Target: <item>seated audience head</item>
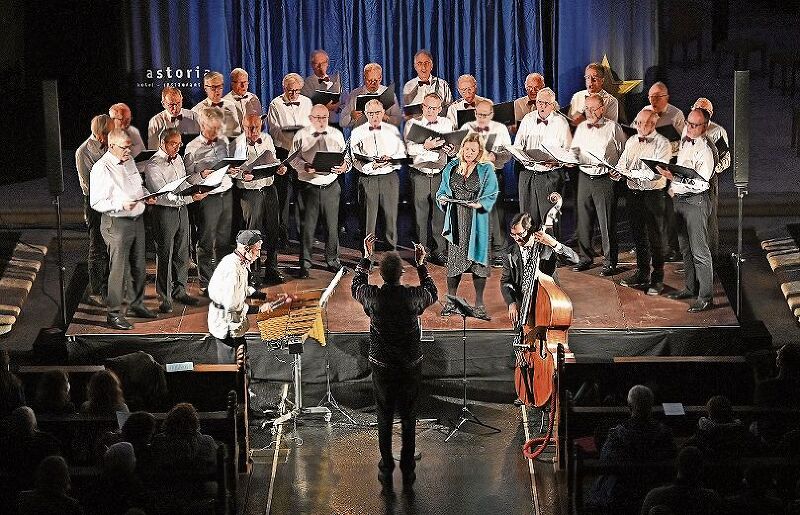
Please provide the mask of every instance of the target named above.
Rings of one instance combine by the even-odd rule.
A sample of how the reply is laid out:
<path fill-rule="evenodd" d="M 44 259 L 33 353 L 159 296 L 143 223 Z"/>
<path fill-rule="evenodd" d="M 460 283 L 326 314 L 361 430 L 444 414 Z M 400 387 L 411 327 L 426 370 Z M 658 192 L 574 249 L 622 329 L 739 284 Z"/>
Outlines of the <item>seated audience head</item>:
<path fill-rule="evenodd" d="M 651 108 L 646 107 L 637 114 L 634 120 L 634 124 L 637 130 L 638 137 L 644 137 L 650 135 L 655 129 L 659 115 Z"/>
<path fill-rule="evenodd" d="M 327 72 L 329 65 L 329 56 L 325 50 L 318 49 L 311 52 L 310 57 L 310 64 L 313 72 L 316 77 L 321 78 L 327 76 Z"/>
<path fill-rule="evenodd" d="M 436 121 L 442 109 L 442 98 L 436 93 L 427 93 L 423 99 L 422 110 L 423 108 L 423 115 L 426 120 L 430 122 Z"/>
<path fill-rule="evenodd" d="M 487 98 L 476 103 L 475 112 L 476 121 L 478 127 L 483 128 L 488 126 L 490 121 L 493 119 L 494 109 L 494 103 Z"/>
<path fill-rule="evenodd" d="M 633 418 L 645 419 L 649 419 L 652 413 L 652 409 L 654 402 L 654 395 L 650 388 L 643 385 L 634 385 L 629 391 L 627 397 L 627 403 Z"/>
<path fill-rule="evenodd" d="M 382 68 L 380 64 L 373 62 L 371 62 L 364 66 L 363 73 L 365 89 L 369 92 L 376 92 L 381 84 L 382 80 Z"/>
<path fill-rule="evenodd" d="M 395 252 L 390 252 L 385 255 L 381 261 L 379 269 L 381 277 L 385 283 L 393 285 L 398 285 L 404 272 L 404 268 L 400 256 Z"/>
<path fill-rule="evenodd" d="M 42 410 L 48 412 L 56 412 L 61 411 L 70 405 L 70 385 L 68 375 L 62 370 L 48 370 L 42 374 L 37 386 L 36 397 L 36 405 L 38 410 Z"/>
<path fill-rule="evenodd" d="M 130 108 L 124 103 L 117 103 L 110 106 L 108 115 L 113 121 L 115 129 L 128 129 L 131 123 L 132 116 Z"/>
<path fill-rule="evenodd" d="M 777 353 L 776 364 L 782 377 L 789 378 L 798 379 L 800 375 L 800 344 L 793 343 L 789 343 L 780 348 Z"/>
<path fill-rule="evenodd" d="M 216 107 L 207 107 L 200 110 L 199 121 L 202 136 L 210 141 L 220 137 L 224 115 L 221 109 Z"/>
<path fill-rule="evenodd" d="M 457 88 L 461 96 L 464 101 L 470 103 L 474 102 L 475 97 L 477 93 L 477 80 L 472 74 L 464 74 L 459 77 L 457 81 Z"/>
<path fill-rule="evenodd" d="M 681 449 L 677 457 L 676 464 L 677 478 L 682 481 L 691 484 L 699 484 L 703 475 L 703 459 L 702 454 L 697 447 L 688 446 Z"/>
<path fill-rule="evenodd" d="M 90 413 L 114 414 L 115 411 L 121 409 L 125 403 L 121 383 L 119 377 L 111 370 L 107 369 L 95 373 L 90 379 L 88 387 L 88 394 L 86 403 L 87 411 Z"/>
<path fill-rule="evenodd" d="M 423 80 L 429 80 L 433 69 L 433 61 L 432 54 L 426 49 L 419 49 L 414 56 L 414 68 L 417 73 L 419 79 Z"/>
<path fill-rule="evenodd" d="M 233 94 L 240 97 L 246 94 L 249 86 L 249 75 L 247 71 L 241 68 L 234 68 L 230 73 L 230 84 Z"/>
<path fill-rule="evenodd" d="M 65 495 L 70 488 L 70 481 L 69 470 L 66 462 L 62 456 L 48 456 L 42 460 L 37 469 L 36 474 L 36 490 L 57 495 Z"/>
<path fill-rule="evenodd" d="M 103 457 L 103 471 L 105 475 L 120 476 L 127 476 L 134 473 L 136 466 L 136 459 L 133 447 L 131 443 L 122 441 L 111 445 L 106 451 Z"/>
<path fill-rule="evenodd" d="M 283 96 L 285 101 L 290 102 L 294 102 L 298 101 L 302 89 L 304 85 L 304 80 L 298 73 L 288 73 L 283 77 L 282 84 L 284 93 Z"/>
<path fill-rule="evenodd" d="M 656 113 L 663 113 L 667 107 L 669 100 L 669 93 L 667 87 L 664 83 L 659 81 L 653 84 L 648 91 L 648 98 L 650 105 Z"/>
<path fill-rule="evenodd" d="M 585 73 L 584 77 L 585 81 L 585 85 L 588 92 L 594 94 L 598 93 L 603 89 L 606 71 L 604 66 L 600 63 L 594 62 L 596 63 L 590 63 L 585 69 Z"/>
<path fill-rule="evenodd" d="M 214 71 L 210 71 L 205 74 L 203 78 L 204 92 L 206 93 L 208 100 L 214 103 L 219 103 L 221 100 L 223 95 L 224 83 L 223 75 L 221 73 Z"/>
<path fill-rule="evenodd" d="M 9 423 L 9 432 L 17 438 L 21 438 L 33 435 L 37 428 L 37 420 L 34 412 L 29 406 L 20 406 L 11 413 Z"/>
<path fill-rule="evenodd" d="M 181 113 L 183 102 L 182 92 L 177 88 L 169 86 L 165 86 L 162 90 L 161 95 L 161 103 L 165 110 L 173 117 L 177 116 Z"/>
<path fill-rule="evenodd" d="M 544 120 L 552 113 L 555 108 L 555 104 L 556 100 L 554 91 L 550 88 L 543 88 L 538 91 L 536 97 L 536 106 L 540 119 Z"/>
<path fill-rule="evenodd" d="M 733 412 L 730 400 L 726 397 L 721 395 L 710 397 L 706 404 L 706 408 L 709 418 L 713 421 L 719 423 L 728 423 L 733 421 Z"/>
<path fill-rule="evenodd" d="M 187 436 L 197 434 L 200 428 L 199 419 L 197 412 L 193 405 L 189 403 L 178 403 L 168 413 L 164 421 L 164 433 L 171 436 Z"/>
<path fill-rule="evenodd" d="M 538 97 L 538 92 L 545 87 L 544 77 L 538 73 L 531 73 L 526 76 L 525 82 L 525 88 L 527 95 L 530 100 L 536 100 Z"/>
<path fill-rule="evenodd" d="M 91 130 L 92 134 L 103 146 L 107 146 L 109 132 L 114 129 L 113 122 L 109 116 L 105 114 L 101 114 L 92 118 L 91 125 Z"/>
<path fill-rule="evenodd" d="M 585 113 L 586 119 L 589 124 L 597 123 L 603 116 L 605 111 L 605 107 L 602 98 L 597 94 L 593 93 L 586 97 L 585 104 Z"/>
<path fill-rule="evenodd" d="M 126 131 L 122 129 L 113 129 L 108 136 L 108 142 L 109 152 L 117 158 L 121 162 L 125 162 L 131 158 L 131 141 L 130 137 Z"/>
<path fill-rule="evenodd" d="M 309 117 L 311 125 L 315 132 L 321 132 L 327 129 L 330 115 L 328 110 L 323 104 L 317 104 L 312 107 Z"/>
<path fill-rule="evenodd" d="M 131 443 L 136 448 L 140 448 L 149 444 L 156 430 L 157 423 L 155 418 L 150 412 L 138 411 L 130 414 L 121 429 L 122 437 L 123 441 Z"/>
<path fill-rule="evenodd" d="M 368 122 L 371 127 L 379 127 L 383 119 L 385 112 L 383 105 L 378 99 L 374 99 L 369 101 L 365 105 L 365 113 L 367 117 Z"/>

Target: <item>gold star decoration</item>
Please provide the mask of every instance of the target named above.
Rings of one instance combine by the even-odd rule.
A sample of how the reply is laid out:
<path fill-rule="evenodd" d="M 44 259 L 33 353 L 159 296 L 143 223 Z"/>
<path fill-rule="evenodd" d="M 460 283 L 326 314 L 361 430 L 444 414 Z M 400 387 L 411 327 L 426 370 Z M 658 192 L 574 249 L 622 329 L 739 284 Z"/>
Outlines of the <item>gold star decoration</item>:
<path fill-rule="evenodd" d="M 611 81 L 605 89 L 617 98 L 627 94 L 643 82 L 641 79 L 627 80 L 622 80 L 613 70 L 608 59 L 607 54 L 604 54 L 601 64 L 607 71 L 609 76 L 611 77 Z"/>

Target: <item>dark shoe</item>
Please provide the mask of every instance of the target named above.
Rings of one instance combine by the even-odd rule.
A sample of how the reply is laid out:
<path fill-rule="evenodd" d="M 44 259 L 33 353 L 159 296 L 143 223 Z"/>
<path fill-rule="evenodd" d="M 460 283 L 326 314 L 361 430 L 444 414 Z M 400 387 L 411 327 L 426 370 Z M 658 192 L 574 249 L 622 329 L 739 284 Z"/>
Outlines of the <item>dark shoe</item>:
<path fill-rule="evenodd" d="M 326 271 L 333 273 L 337 273 L 342 267 L 341 263 L 337 262 L 337 263 L 328 264 L 326 267 Z"/>
<path fill-rule="evenodd" d="M 200 304 L 200 300 L 196 298 L 190 296 L 184 293 L 184 294 L 173 297 L 174 300 L 188 306 L 196 306 Z"/>
<path fill-rule="evenodd" d="M 673 250 L 669 252 L 664 256 L 664 260 L 667 262 L 678 262 L 682 261 L 683 258 L 681 253 Z"/>
<path fill-rule="evenodd" d="M 248 298 L 256 300 L 266 300 L 267 296 L 267 294 L 259 290 L 255 290 L 252 294 L 248 295 Z"/>
<path fill-rule="evenodd" d="M 693 305 L 689 307 L 687 311 L 691 313 L 694 313 L 708 310 L 713 309 L 714 305 L 712 300 L 707 300 L 703 301 L 698 299 Z"/>
<path fill-rule="evenodd" d="M 615 275 L 621 271 L 615 266 L 604 266 L 601 270 L 599 274 L 600 276 L 607 277 Z"/>
<path fill-rule="evenodd" d="M 413 488 L 414 483 L 416 480 L 416 473 L 412 471 L 413 472 L 407 473 L 403 473 L 402 477 L 403 489 L 409 489 Z"/>
<path fill-rule="evenodd" d="M 172 312 L 173 308 L 173 304 L 167 301 L 162 301 L 158 308 L 159 312 L 164 313 L 168 313 Z"/>
<path fill-rule="evenodd" d="M 430 255 L 428 260 L 430 263 L 439 266 L 445 266 L 446 262 L 446 256 L 439 252 L 435 252 Z"/>
<path fill-rule="evenodd" d="M 82 302 L 91 306 L 96 307 L 105 307 L 106 305 L 105 300 L 102 295 L 96 294 L 91 294 L 84 296 Z"/>
<path fill-rule="evenodd" d="M 488 315 L 486 311 L 485 306 L 481 305 L 482 306 L 476 306 L 473 308 L 473 312 L 476 318 L 486 321 L 490 321 L 492 320 L 490 316 Z"/>
<path fill-rule="evenodd" d="M 667 294 L 667 298 L 678 300 L 683 300 L 697 297 L 694 293 L 688 290 L 684 289 L 684 290 L 673 292 Z"/>
<path fill-rule="evenodd" d="M 153 319 L 158 317 L 158 315 L 152 311 L 151 311 L 143 305 L 138 305 L 134 306 L 130 306 L 128 312 L 131 313 L 137 317 L 142 318 Z"/>
<path fill-rule="evenodd" d="M 443 318 L 449 316 L 455 312 L 455 306 L 450 300 L 446 301 L 442 309 L 440 314 Z"/>
<path fill-rule="evenodd" d="M 649 281 L 648 277 L 641 273 L 637 269 L 634 273 L 627 277 L 622 279 L 620 282 L 621 285 L 627 287 L 639 287 L 648 285 L 650 281 Z"/>
<path fill-rule="evenodd" d="M 573 267 L 573 271 L 580 272 L 585 271 L 591 268 L 592 266 L 592 261 L 580 261 L 578 264 Z"/>
<path fill-rule="evenodd" d="M 664 288 L 663 282 L 655 282 L 650 284 L 649 288 L 647 290 L 646 294 L 650 296 L 656 296 L 660 295 Z"/>
<path fill-rule="evenodd" d="M 107 322 L 109 326 L 115 329 L 124 330 L 129 330 L 133 328 L 133 324 L 127 321 L 127 320 L 123 315 L 119 314 L 107 314 Z"/>
<path fill-rule="evenodd" d="M 685 267 L 682 267 L 682 266 L 675 269 L 675 273 L 678 274 L 684 275 L 685 273 Z"/>
<path fill-rule="evenodd" d="M 513 401 L 513 405 L 519 407 L 523 406 L 525 403 L 518 397 Z"/>
<path fill-rule="evenodd" d="M 503 266 L 503 260 L 502 256 L 495 256 L 493 260 L 492 259 L 492 264 L 491 266 L 495 268 L 502 268 Z"/>
<path fill-rule="evenodd" d="M 285 278 L 281 272 L 276 268 L 270 267 L 265 269 L 264 279 L 265 283 L 272 285 L 281 284 L 285 282 Z"/>
<path fill-rule="evenodd" d="M 308 279 L 309 277 L 309 272 L 307 268 L 303 267 L 302 266 L 299 270 L 298 277 L 300 279 Z"/>

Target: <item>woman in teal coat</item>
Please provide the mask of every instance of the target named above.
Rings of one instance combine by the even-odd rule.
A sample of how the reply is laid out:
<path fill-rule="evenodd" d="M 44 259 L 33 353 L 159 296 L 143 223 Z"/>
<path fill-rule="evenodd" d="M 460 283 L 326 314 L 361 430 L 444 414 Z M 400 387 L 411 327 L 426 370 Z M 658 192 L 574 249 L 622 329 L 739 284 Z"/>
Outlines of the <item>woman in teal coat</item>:
<path fill-rule="evenodd" d="M 495 203 L 498 193 L 498 185 L 493 165 L 486 160 L 487 153 L 477 133 L 471 133 L 464 138 L 456 158 L 447 164 L 442 172 L 442 181 L 437 194 L 439 206 L 445 213 L 443 235 L 449 243 L 446 263 L 448 294 L 455 296 L 463 273 L 471 272 L 475 289 L 474 315 L 484 320 L 491 320 L 486 311 L 483 300 L 486 280 L 490 273 L 489 260 L 489 214 Z M 454 305 L 448 299 L 440 314 L 447 317 L 454 312 Z"/>

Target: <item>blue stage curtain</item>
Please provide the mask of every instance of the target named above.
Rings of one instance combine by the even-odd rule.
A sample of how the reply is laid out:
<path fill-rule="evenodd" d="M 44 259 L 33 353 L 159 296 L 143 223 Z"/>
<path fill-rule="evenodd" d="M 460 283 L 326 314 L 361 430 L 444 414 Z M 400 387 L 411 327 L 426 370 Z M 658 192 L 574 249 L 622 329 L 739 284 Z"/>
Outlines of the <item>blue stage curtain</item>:
<path fill-rule="evenodd" d="M 399 93 L 404 82 L 414 77 L 413 56 L 419 48 L 428 48 L 434 56 L 434 73 L 450 82 L 456 96 L 455 81 L 460 74 L 471 73 L 477 77 L 480 95 L 499 101 L 506 101 L 524 94 L 523 80 L 527 73 L 544 69 L 540 2 L 533 0 L 289 0 L 208 0 L 191 2 L 175 0 L 130 0 L 132 74 L 137 82 L 144 82 L 145 70 L 183 69 L 220 70 L 226 77 L 232 67 L 241 66 L 250 73 L 250 87 L 265 103 L 282 92 L 281 79 L 287 72 L 297 72 L 304 76 L 310 74 L 309 53 L 320 47 L 330 53 L 330 72 L 341 72 L 345 90 L 361 85 L 363 66 L 372 60 L 383 65 L 385 83 L 394 82 Z M 198 79 L 183 91 L 193 103 L 204 97 Z M 144 94 L 147 87 L 138 88 L 137 94 Z"/>

